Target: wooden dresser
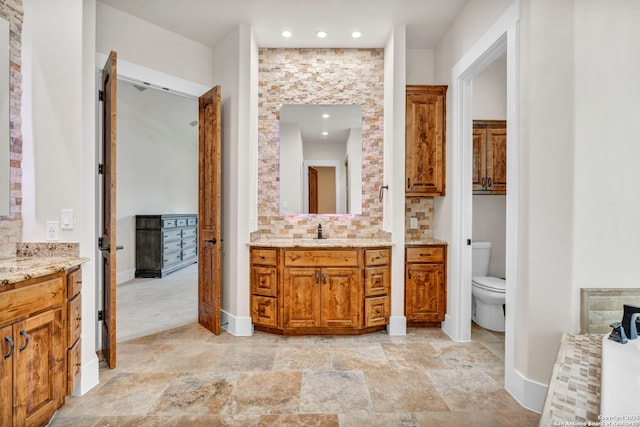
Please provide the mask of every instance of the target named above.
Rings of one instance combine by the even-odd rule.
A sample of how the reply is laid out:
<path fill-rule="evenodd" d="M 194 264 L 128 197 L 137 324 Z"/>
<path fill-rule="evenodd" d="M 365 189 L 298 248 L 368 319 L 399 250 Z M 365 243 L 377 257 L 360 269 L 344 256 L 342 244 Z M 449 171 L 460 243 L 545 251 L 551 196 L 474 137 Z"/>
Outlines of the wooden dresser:
<path fill-rule="evenodd" d="M 310 334 L 360 334 L 384 329 L 389 322 L 390 310 L 390 271 L 391 247 L 365 247 L 252 247 L 251 252 L 251 314 L 255 330 L 291 335 Z"/>
<path fill-rule="evenodd" d="M 197 215 L 193 214 L 182 215 L 169 214 L 165 215 L 136 215 L 136 266 L 135 277 L 162 277 L 186 266 L 197 262 Z"/>

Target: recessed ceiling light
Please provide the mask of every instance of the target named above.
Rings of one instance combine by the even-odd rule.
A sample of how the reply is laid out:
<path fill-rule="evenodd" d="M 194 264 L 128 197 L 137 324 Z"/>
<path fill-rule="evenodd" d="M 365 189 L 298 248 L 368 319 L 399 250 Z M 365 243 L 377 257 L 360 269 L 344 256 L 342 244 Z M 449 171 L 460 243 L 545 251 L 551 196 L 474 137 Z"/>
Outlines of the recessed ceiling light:
<path fill-rule="evenodd" d="M 281 36 L 282 34 L 282 37 L 286 38 L 290 38 L 292 35 L 291 31 L 287 30 L 283 30 L 285 31 L 282 31 Z"/>
<path fill-rule="evenodd" d="M 322 114 L 322 118 L 326 119 L 330 117 L 331 116 L 327 113 L 323 113 L 325 114 Z"/>
<path fill-rule="evenodd" d="M 327 136 L 329 134 L 327 133 L 329 132 L 326 131 L 322 132 L 323 137 L 324 136 Z"/>
<path fill-rule="evenodd" d="M 362 36 L 362 32 L 358 31 L 353 31 L 351 35 L 353 39 L 354 38 L 360 38 Z"/>
<path fill-rule="evenodd" d="M 323 38 L 327 37 L 328 33 L 325 31 L 321 31 L 323 30 L 319 31 L 316 34 L 318 38 Z"/>

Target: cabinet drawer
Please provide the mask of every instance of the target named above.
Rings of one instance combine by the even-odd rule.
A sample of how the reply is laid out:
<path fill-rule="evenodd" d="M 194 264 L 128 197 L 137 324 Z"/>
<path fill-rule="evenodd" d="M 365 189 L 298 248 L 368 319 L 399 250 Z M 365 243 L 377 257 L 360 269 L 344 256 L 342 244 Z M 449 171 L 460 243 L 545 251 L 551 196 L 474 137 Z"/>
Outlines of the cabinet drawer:
<path fill-rule="evenodd" d="M 375 268 L 365 268 L 365 295 L 366 297 L 370 296 L 385 295 L 389 293 L 389 269 L 386 267 L 381 267 Z"/>
<path fill-rule="evenodd" d="M 290 251 L 285 251 L 284 262 L 285 266 L 307 266 L 340 267 L 357 266 L 357 250 L 332 250 L 328 251 L 314 250 L 292 250 Z"/>
<path fill-rule="evenodd" d="M 251 252 L 251 263 L 254 264 L 266 265 L 275 266 L 277 265 L 277 251 L 274 249 L 253 249 Z"/>
<path fill-rule="evenodd" d="M 178 252 L 163 255 L 163 267 L 171 266 L 172 265 L 178 263 L 182 261 L 182 251 L 178 251 Z"/>
<path fill-rule="evenodd" d="M 181 239 L 182 235 L 182 230 L 177 229 L 179 230 L 173 230 L 163 231 L 163 239 L 166 243 L 166 241 L 170 241 L 178 239 Z"/>
<path fill-rule="evenodd" d="M 162 222 L 162 227 L 165 228 L 175 228 L 176 226 L 176 219 L 164 219 Z"/>
<path fill-rule="evenodd" d="M 183 249 L 182 254 L 182 259 L 185 260 L 193 258 L 197 256 L 197 248 L 195 247 L 191 247 L 189 248 Z"/>
<path fill-rule="evenodd" d="M 253 323 L 257 325 L 276 327 L 278 326 L 277 311 L 277 298 L 252 295 L 251 300 L 251 310 Z"/>
<path fill-rule="evenodd" d="M 50 308 L 62 306 L 64 299 L 64 282 L 62 278 L 58 276 L 35 284 L 7 291 L 1 293 L 0 304 L 0 324 L 6 324 L 21 318 L 25 318 L 32 313 L 38 312 Z"/>
<path fill-rule="evenodd" d="M 175 241 L 165 242 L 163 245 L 163 251 L 165 254 L 171 252 L 173 252 L 182 248 L 182 242 L 181 240 L 177 240 Z"/>
<path fill-rule="evenodd" d="M 409 263 L 432 262 L 443 262 L 445 249 L 441 246 L 425 246 L 423 247 L 414 247 L 406 248 L 406 262 Z"/>
<path fill-rule="evenodd" d="M 389 264 L 389 258 L 390 258 L 388 249 L 369 249 L 364 251 L 365 256 L 364 257 L 366 266 L 387 265 Z"/>
<path fill-rule="evenodd" d="M 189 237 L 191 238 L 186 238 L 182 240 L 182 247 L 184 248 L 194 246 L 196 246 L 197 242 L 197 238 L 195 237 Z"/>
<path fill-rule="evenodd" d="M 68 324 L 67 331 L 67 344 L 72 345 L 76 340 L 80 338 L 82 330 L 81 305 L 81 295 L 79 294 L 72 299 L 68 302 L 67 307 L 67 320 Z"/>
<path fill-rule="evenodd" d="M 67 391 L 66 395 L 71 395 L 74 389 L 76 384 L 80 377 L 81 369 L 81 339 L 78 339 L 72 347 L 67 350 Z"/>
<path fill-rule="evenodd" d="M 197 223 L 197 219 L 195 218 L 187 218 L 187 225 L 190 226 L 195 226 Z"/>
<path fill-rule="evenodd" d="M 181 237 L 184 238 L 195 237 L 197 234 L 197 229 L 195 228 L 186 228 L 182 230 L 182 232 Z"/>
<path fill-rule="evenodd" d="M 277 296 L 277 269 L 274 267 L 263 267 L 253 266 L 251 272 L 251 293 L 256 295 L 269 296 L 273 297 Z"/>
<path fill-rule="evenodd" d="M 82 271 L 79 267 L 77 269 L 67 274 L 67 298 L 71 298 L 77 294 L 81 291 L 82 283 Z"/>
<path fill-rule="evenodd" d="M 179 227 L 185 227 L 187 224 L 187 218 L 179 218 L 177 219 L 176 220 L 176 226 Z"/>
<path fill-rule="evenodd" d="M 365 327 L 384 325 L 389 322 L 389 318 L 390 300 L 388 296 L 382 297 L 365 298 Z"/>

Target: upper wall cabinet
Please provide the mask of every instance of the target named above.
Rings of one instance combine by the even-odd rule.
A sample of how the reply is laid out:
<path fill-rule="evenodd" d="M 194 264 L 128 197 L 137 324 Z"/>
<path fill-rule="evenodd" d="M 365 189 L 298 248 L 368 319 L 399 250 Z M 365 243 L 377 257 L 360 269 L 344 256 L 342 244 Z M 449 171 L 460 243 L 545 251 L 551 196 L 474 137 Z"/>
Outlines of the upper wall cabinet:
<path fill-rule="evenodd" d="M 447 86 L 407 85 L 406 92 L 406 178 L 405 196 L 410 197 L 433 196 L 445 196 L 445 160 L 446 98 Z"/>
<path fill-rule="evenodd" d="M 487 194 L 502 195 L 506 194 L 507 181 L 506 180 L 506 121 L 502 120 L 473 120 L 473 194 Z"/>

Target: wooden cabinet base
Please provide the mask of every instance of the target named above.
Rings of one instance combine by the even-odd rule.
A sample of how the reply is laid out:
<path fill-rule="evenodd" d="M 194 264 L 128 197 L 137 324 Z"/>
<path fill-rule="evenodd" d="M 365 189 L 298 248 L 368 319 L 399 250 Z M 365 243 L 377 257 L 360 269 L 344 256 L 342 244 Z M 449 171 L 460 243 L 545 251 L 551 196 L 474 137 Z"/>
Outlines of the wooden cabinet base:
<path fill-rule="evenodd" d="M 362 335 L 386 330 L 386 325 L 377 326 L 359 329 L 343 328 L 304 328 L 282 329 L 269 327 L 255 324 L 253 329 L 256 331 L 288 336 L 315 335 Z"/>

